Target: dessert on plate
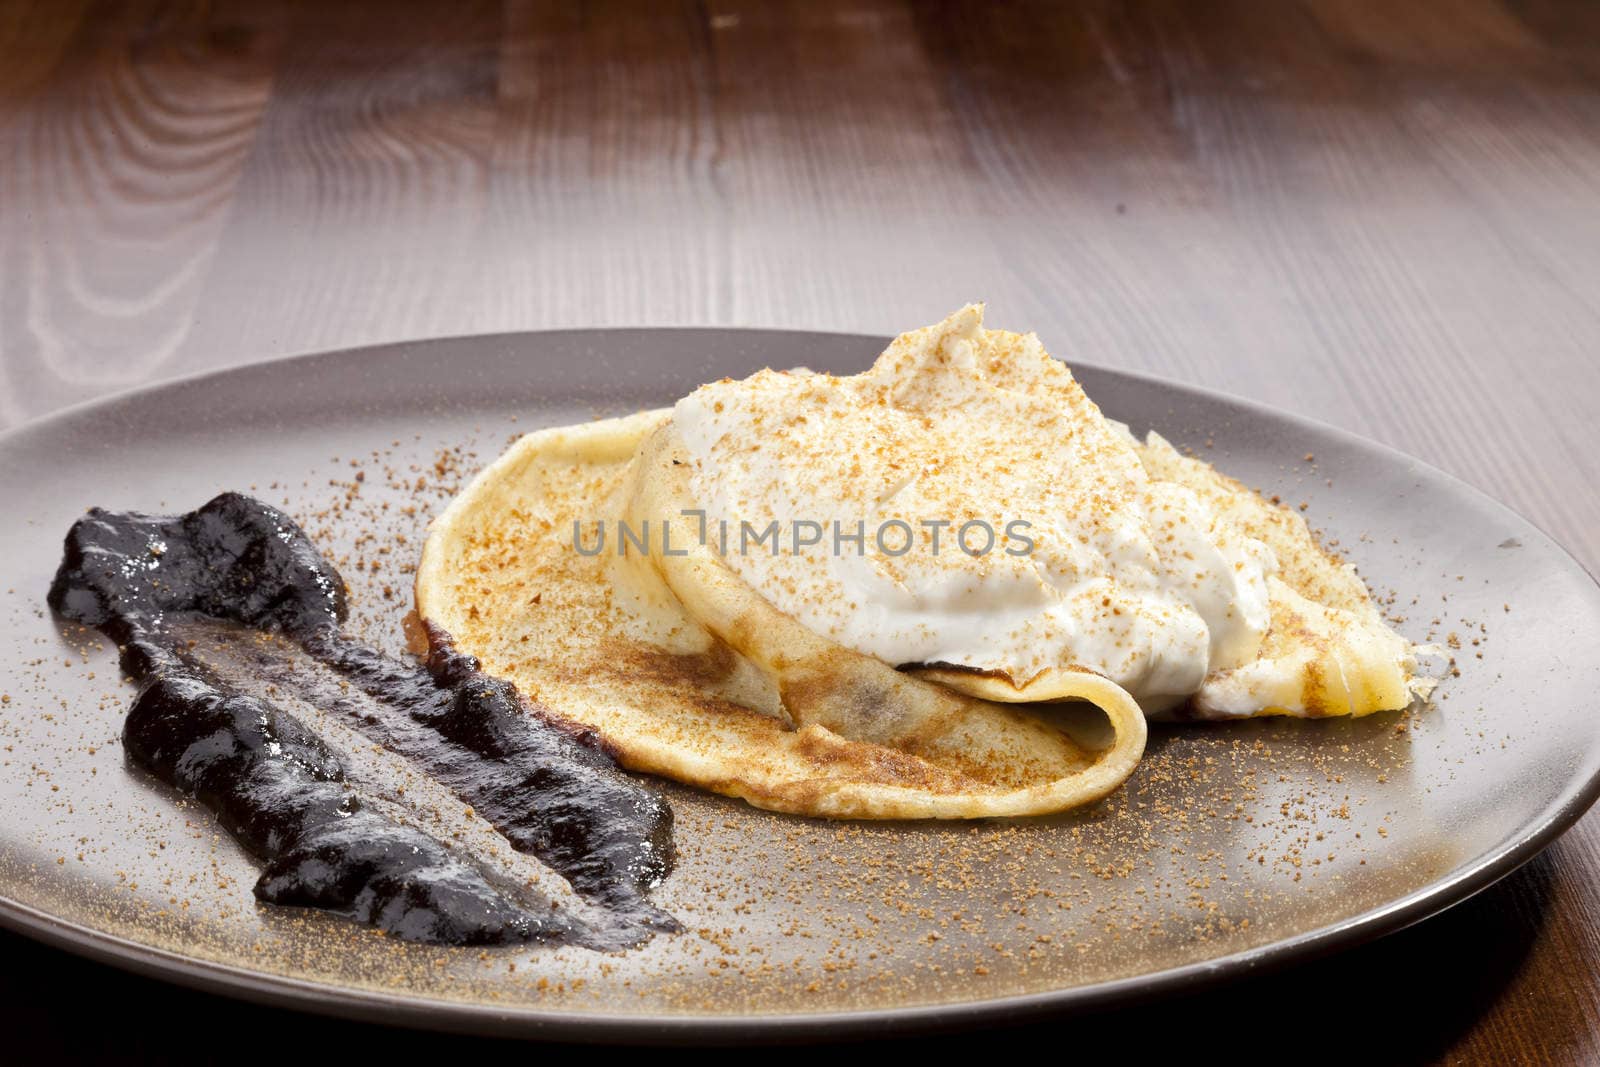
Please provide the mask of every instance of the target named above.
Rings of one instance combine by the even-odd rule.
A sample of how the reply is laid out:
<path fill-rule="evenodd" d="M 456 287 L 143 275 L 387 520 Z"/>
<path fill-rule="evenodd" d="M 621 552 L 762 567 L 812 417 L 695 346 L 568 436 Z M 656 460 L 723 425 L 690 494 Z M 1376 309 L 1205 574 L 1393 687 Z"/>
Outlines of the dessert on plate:
<path fill-rule="evenodd" d="M 790 369 L 704 384 L 671 408 L 528 434 L 479 475 L 432 525 L 416 578 L 416 609 L 432 640 L 469 652 L 528 696 L 599 733 L 623 765 L 796 814 L 862 818 L 969 818 L 1055 813 L 1106 796 L 1135 769 L 1150 718 L 1361 715 L 1404 707 L 1430 683 L 1416 674 L 1416 648 L 1387 624 L 1355 570 L 1319 546 L 1303 519 L 1151 434 L 1142 442 L 1101 411 L 1035 337 L 984 328 L 982 306 L 969 305 L 938 324 L 901 335 L 861 374 L 844 377 Z"/>

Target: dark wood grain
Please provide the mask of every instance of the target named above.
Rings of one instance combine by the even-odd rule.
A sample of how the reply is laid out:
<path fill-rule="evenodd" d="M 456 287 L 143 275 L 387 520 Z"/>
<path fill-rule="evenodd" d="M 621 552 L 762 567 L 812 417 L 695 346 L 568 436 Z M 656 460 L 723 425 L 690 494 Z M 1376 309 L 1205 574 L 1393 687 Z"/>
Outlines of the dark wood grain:
<path fill-rule="evenodd" d="M 105 391 L 293 352 L 427 336 L 562 326 L 724 324 L 890 332 L 983 297 L 995 323 L 1038 331 L 1054 353 L 1202 383 L 1324 419 L 1400 447 L 1506 500 L 1600 570 L 1600 7 L 1577 0 L 1092 2 L 1064 5 L 821 0 L 813 3 L 341 3 L 94 4 L 0 0 L 0 424 L 12 424 Z M 1471 903 L 1380 944 L 1237 990 L 1158 1007 L 1159 1035 L 1134 1011 L 1107 1021 L 1148 1035 L 1152 1050 L 1178 1051 L 1247 1015 L 1263 1038 L 1387 1060 L 1366 1012 L 1379 1010 L 1395 1055 L 1455 1062 L 1587 1062 L 1600 1058 L 1600 820 L 1591 816 L 1536 863 Z M 7 941 L 7 958 L 111 998 L 149 997 L 152 986 Z M 46 982 L 5 980 L 9 1027 L 37 1036 L 70 1024 Z M 279 1024 L 280 1016 L 215 1005 L 211 1012 L 245 1029 Z M 71 1047 L 87 1056 L 112 1047 L 80 1032 Z"/>

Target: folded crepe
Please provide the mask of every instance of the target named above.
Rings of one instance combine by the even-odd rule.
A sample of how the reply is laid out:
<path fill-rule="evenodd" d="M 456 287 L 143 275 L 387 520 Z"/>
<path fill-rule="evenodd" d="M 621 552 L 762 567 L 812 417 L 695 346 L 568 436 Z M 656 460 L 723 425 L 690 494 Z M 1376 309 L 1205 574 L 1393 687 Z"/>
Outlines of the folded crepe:
<path fill-rule="evenodd" d="M 435 640 L 448 639 L 557 713 L 597 731 L 629 769 L 654 773 L 786 813 L 853 818 L 966 818 L 1036 814 L 1064 810 L 1105 796 L 1127 778 L 1142 753 L 1147 729 L 1138 705 L 1119 687 L 1092 672 L 1063 671 L 1014 696 L 1019 701 L 1086 701 L 1103 722 L 1072 708 L 1012 704 L 968 695 L 902 671 L 815 635 L 749 589 L 710 546 L 649 546 L 585 555 L 575 548 L 573 530 L 616 529 L 618 520 L 643 531 L 645 518 L 679 514 L 684 466 L 674 466 L 669 411 L 657 412 L 528 434 L 474 480 L 431 527 L 416 580 L 416 609 Z"/>
<path fill-rule="evenodd" d="M 529 434 L 478 476 L 431 526 L 416 579 L 416 606 L 432 640 L 448 640 L 558 713 L 597 731 L 625 765 L 788 813 L 851 818 L 966 818 L 1054 813 L 1104 797 L 1130 774 L 1144 750 L 1146 714 L 1198 718 L 1353 715 L 1406 706 L 1417 689 L 1412 646 L 1386 625 L 1354 570 L 1320 549 L 1303 520 L 1151 435 L 1143 444 L 1104 418 L 1034 338 L 982 329 L 980 308 L 968 307 L 938 326 L 901 336 L 867 376 L 767 378 L 779 390 L 829 390 L 891 372 L 918 378 L 892 381 L 887 406 L 1028 399 L 1035 392 L 1066 408 L 1111 465 L 1139 484 L 1122 504 L 1137 511 L 1143 500 L 1179 501 L 1218 544 L 1240 546 L 1238 560 L 1262 561 L 1253 587 L 1271 619 L 1233 644 L 1183 699 L 1146 694 L 1151 665 L 1121 669 L 1063 658 L 1022 672 L 974 656 L 895 664 L 812 619 L 743 561 L 663 520 L 705 512 L 692 475 L 706 466 L 669 409 Z M 913 427 L 931 424 L 927 410 L 911 412 Z M 813 481 L 850 480 L 825 469 Z M 982 566 L 1023 566 L 1001 557 Z"/>

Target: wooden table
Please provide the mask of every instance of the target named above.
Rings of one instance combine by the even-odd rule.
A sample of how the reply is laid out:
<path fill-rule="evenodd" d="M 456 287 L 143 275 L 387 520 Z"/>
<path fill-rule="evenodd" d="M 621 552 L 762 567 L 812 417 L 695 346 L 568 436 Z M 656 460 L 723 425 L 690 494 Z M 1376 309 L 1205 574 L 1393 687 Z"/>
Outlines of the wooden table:
<path fill-rule="evenodd" d="M 15 423 L 105 391 L 288 353 L 427 336 L 562 326 L 724 324 L 893 332 L 982 297 L 995 324 L 1038 331 L 1058 356 L 1158 372 L 1315 416 L 1404 449 L 1481 487 L 1540 523 L 1594 571 L 1600 550 L 1600 6 L 1555 0 L 910 5 L 892 1 L 551 5 L 516 2 L 159 5 L 0 1 L 0 423 Z M 1069 1053 L 1082 1038 L 1131 1026 L 1147 1052 L 1197 1050 L 1214 1034 L 1263 1054 L 1305 1052 L 1483 1062 L 1600 1058 L 1600 816 L 1591 816 L 1531 866 L 1454 911 L 1360 951 L 1180 1003 L 1040 1028 Z M 167 1042 L 140 1019 L 201 1008 L 215 1036 L 288 1029 L 332 1041 L 358 1030 L 180 993 L 8 939 L 2 976 L 7 1034 L 88 1054 L 123 1051 L 159 1058 Z M 375 1048 L 463 1050 L 462 1043 L 362 1031 Z"/>

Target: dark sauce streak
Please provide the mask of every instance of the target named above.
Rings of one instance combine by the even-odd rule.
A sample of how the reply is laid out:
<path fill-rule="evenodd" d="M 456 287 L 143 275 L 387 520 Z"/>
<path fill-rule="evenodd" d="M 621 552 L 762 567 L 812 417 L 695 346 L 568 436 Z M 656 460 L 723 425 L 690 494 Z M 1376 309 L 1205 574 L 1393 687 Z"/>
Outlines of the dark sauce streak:
<path fill-rule="evenodd" d="M 551 718 L 519 697 L 514 685 L 481 672 L 475 659 L 454 650 L 442 634 L 435 632 L 426 670 L 415 669 L 331 631 L 305 641 L 306 650 L 368 699 L 328 693 L 323 703 L 384 746 L 414 761 L 491 823 L 517 850 L 531 853 L 565 876 L 576 892 L 657 930 L 677 930 L 678 923 L 643 897 L 669 873 L 673 857 L 670 809 L 661 797 L 619 774 L 594 733 Z"/>
<path fill-rule="evenodd" d="M 262 901 L 329 909 L 407 939 L 446 944 L 500 944 L 537 939 L 613 948 L 639 943 L 648 929 L 675 930 L 678 923 L 643 897 L 671 869 L 671 810 L 662 798 L 620 773 L 592 735 L 522 701 L 511 685 L 482 673 L 475 659 L 453 651 L 441 637 L 424 671 L 359 645 L 339 632 L 346 613 L 343 580 L 298 527 L 281 512 L 251 498 L 229 492 L 185 516 L 163 517 L 95 510 L 73 526 L 48 601 L 60 616 L 99 628 L 121 647 L 123 668 L 142 685 L 123 732 L 129 756 L 164 781 L 197 797 L 266 866 L 255 892 Z M 543 897 L 526 906 L 429 835 L 368 808 L 349 785 L 340 759 L 295 717 L 226 683 L 186 654 L 172 627 L 194 616 L 222 620 L 287 637 L 366 697 L 359 701 L 324 688 L 312 694 L 370 736 L 412 760 L 470 804 L 511 842 L 566 876 L 578 893 L 604 906 L 612 920 L 604 931 L 567 918 Z"/>
<path fill-rule="evenodd" d="M 322 908 L 410 940 L 449 944 L 503 944 L 531 940 L 590 940 L 558 913 L 529 911 L 491 886 L 479 871 L 458 859 L 433 837 L 367 809 L 360 795 L 347 788 L 342 762 L 296 720 L 260 700 L 219 687 L 199 670 L 177 659 L 162 664 L 141 692 L 125 724 L 124 739 L 129 756 L 158 777 L 201 801 L 242 845 L 266 864 L 254 894 L 267 903 Z"/>
<path fill-rule="evenodd" d="M 937 660 L 935 661 L 902 663 L 894 668 L 901 672 L 913 672 L 919 670 L 938 670 L 994 678 L 1010 682 L 1010 675 L 1002 670 L 991 668 L 983 668 Z"/>

